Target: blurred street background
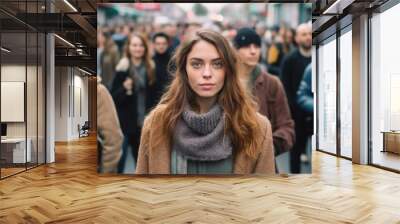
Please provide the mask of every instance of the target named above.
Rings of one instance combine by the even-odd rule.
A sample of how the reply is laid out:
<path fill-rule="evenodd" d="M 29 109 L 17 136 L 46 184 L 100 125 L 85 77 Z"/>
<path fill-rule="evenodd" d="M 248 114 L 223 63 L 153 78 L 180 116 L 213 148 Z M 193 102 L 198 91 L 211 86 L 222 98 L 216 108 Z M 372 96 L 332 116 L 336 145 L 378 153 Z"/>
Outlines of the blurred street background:
<path fill-rule="evenodd" d="M 219 32 L 231 43 L 240 28 L 245 27 L 253 28 L 261 38 L 260 66 L 271 75 L 280 77 L 281 67 L 285 57 L 298 48 L 298 44 L 295 40 L 296 30 L 300 24 L 311 23 L 311 15 L 312 5 L 308 3 L 104 3 L 98 4 L 97 17 L 98 29 L 97 72 L 103 83 L 112 93 L 112 87 L 115 74 L 115 69 L 120 60 L 127 53 L 124 48 L 129 35 L 133 33 L 139 33 L 147 38 L 149 51 L 154 60 L 156 54 L 155 50 L 154 35 L 161 32 L 168 35 L 168 51 L 172 54 L 179 45 L 199 29 L 205 28 Z M 121 159 L 119 173 L 133 173 L 135 169 L 135 150 L 127 150 L 127 148 L 138 147 L 138 142 L 129 138 L 138 138 L 138 134 L 134 137 L 129 137 L 123 127 L 125 138 L 123 155 Z M 301 167 L 292 172 L 311 173 L 311 153 L 309 149 L 301 152 Z M 277 166 L 280 172 L 290 173 L 290 152 L 285 152 L 276 157 Z M 120 123 L 125 124 L 127 121 L 120 117 Z M 298 73 L 303 75 L 303 70 Z M 300 153 L 296 156 L 300 158 Z"/>

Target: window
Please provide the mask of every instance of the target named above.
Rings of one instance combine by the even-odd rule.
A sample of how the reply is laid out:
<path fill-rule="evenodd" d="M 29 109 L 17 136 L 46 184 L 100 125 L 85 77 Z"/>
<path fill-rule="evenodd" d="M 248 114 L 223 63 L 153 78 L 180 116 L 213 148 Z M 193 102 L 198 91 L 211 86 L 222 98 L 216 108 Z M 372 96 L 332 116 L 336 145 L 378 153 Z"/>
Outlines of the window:
<path fill-rule="evenodd" d="M 318 51 L 318 103 L 318 127 L 319 131 L 318 136 L 318 149 L 332 153 L 336 153 L 336 83 L 336 36 L 332 36 L 327 42 L 319 46 Z"/>
<path fill-rule="evenodd" d="M 351 26 L 349 26 L 340 37 L 340 136 L 340 148 L 341 156 L 352 158 L 352 35 Z"/>
<path fill-rule="evenodd" d="M 2 138 L 0 146 L 0 178 L 4 178 L 11 175 L 18 173 L 45 163 L 45 70 L 44 68 L 46 55 L 45 50 L 45 34 L 29 26 L 11 16 L 1 12 L 0 35 L 0 80 L 1 84 L 0 111 L 2 116 L 0 120 L 2 127 Z M 45 2 L 41 1 L 30 2 L 22 1 L 7 1 L 2 6 L 18 7 L 21 11 L 21 17 L 26 13 L 39 13 Z"/>
<path fill-rule="evenodd" d="M 373 164 L 393 169 L 400 170 L 400 155 L 392 152 L 400 148 L 400 133 L 396 132 L 400 130 L 400 102 L 398 97 L 400 94 L 400 70 L 398 56 L 400 49 L 398 42 L 400 34 L 395 28 L 400 20 L 400 5 L 397 5 L 379 14 L 374 15 L 371 19 L 371 81 L 371 109 L 370 113 L 372 124 L 371 123 L 372 156 L 371 154 Z"/>

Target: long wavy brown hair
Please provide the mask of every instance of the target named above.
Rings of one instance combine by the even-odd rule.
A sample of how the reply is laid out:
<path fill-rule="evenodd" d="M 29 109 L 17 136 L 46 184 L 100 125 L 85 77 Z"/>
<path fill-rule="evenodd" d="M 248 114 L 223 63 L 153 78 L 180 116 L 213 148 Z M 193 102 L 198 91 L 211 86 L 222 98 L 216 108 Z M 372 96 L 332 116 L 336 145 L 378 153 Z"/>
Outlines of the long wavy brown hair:
<path fill-rule="evenodd" d="M 230 136 L 236 153 L 241 150 L 244 150 L 246 154 L 254 158 L 256 157 L 262 143 L 264 134 L 260 125 L 257 121 L 257 106 L 250 93 L 246 91 L 239 79 L 237 57 L 233 49 L 223 36 L 213 31 L 205 30 L 201 30 L 194 35 L 191 40 L 183 43 L 178 49 L 172 60 L 175 64 L 176 68 L 174 78 L 169 87 L 162 97 L 160 102 L 152 112 L 151 131 L 150 130 L 151 142 L 149 146 L 149 150 L 154 150 L 160 142 L 167 142 L 171 146 L 171 139 L 173 132 L 178 120 L 182 114 L 185 102 L 187 102 L 194 107 L 198 107 L 195 100 L 196 94 L 190 87 L 186 70 L 187 57 L 194 45 L 200 41 L 205 41 L 213 45 L 217 50 L 224 63 L 226 73 L 223 87 L 218 95 L 217 101 L 224 110 L 225 118 L 225 123 L 224 132 Z"/>
<path fill-rule="evenodd" d="M 145 50 L 142 59 L 145 64 L 148 81 L 151 86 L 155 81 L 155 65 L 150 53 L 149 44 L 147 38 L 143 35 L 139 33 L 133 33 L 128 36 L 125 46 L 124 50 L 124 54 L 130 61 L 131 59 L 131 55 L 129 51 L 129 46 L 131 43 L 133 37 L 137 37 L 141 40 L 143 45 L 144 45 Z"/>

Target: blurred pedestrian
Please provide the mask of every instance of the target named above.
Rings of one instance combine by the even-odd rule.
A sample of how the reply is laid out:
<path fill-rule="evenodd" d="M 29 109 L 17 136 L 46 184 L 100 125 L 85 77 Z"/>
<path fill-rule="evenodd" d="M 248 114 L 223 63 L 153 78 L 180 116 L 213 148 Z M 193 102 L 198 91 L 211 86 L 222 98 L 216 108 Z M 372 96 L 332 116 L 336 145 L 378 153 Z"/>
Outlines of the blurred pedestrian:
<path fill-rule="evenodd" d="M 306 67 L 301 83 L 297 92 L 297 103 L 300 109 L 310 115 L 312 115 L 314 110 L 313 96 L 312 89 L 312 69 L 311 64 Z M 312 128 L 312 126 L 309 127 Z"/>
<path fill-rule="evenodd" d="M 285 56 L 295 49 L 295 47 L 293 43 L 293 34 L 294 34 L 291 28 L 286 24 L 282 24 L 280 28 L 279 27 L 279 32 L 275 42 L 272 43 L 269 48 L 267 53 L 268 55 L 267 65 L 269 73 L 270 73 L 276 76 L 280 76 L 282 63 Z"/>
<path fill-rule="evenodd" d="M 307 156 L 310 155 L 311 157 L 311 138 L 313 134 L 314 116 L 314 99 L 312 89 L 312 69 L 311 64 L 306 67 L 301 83 L 297 92 L 297 103 L 299 108 L 304 112 L 305 116 L 305 131 L 307 136 L 306 153 Z M 310 162 L 310 158 L 306 157 L 303 160 Z"/>
<path fill-rule="evenodd" d="M 117 65 L 115 78 L 113 83 L 112 90 L 113 97 L 116 104 L 117 109 L 121 125 L 125 138 L 124 137 L 123 153 L 119 167 L 119 171 L 122 172 L 124 168 L 128 147 L 131 146 L 133 154 L 135 160 L 137 160 L 138 148 L 140 140 L 140 135 L 143 124 L 144 118 L 151 106 L 150 96 L 151 94 L 150 90 L 155 81 L 155 66 L 150 54 L 147 40 L 143 35 L 136 33 L 129 35 L 125 49 L 124 56 Z"/>
<path fill-rule="evenodd" d="M 260 38 L 261 41 L 259 42 L 261 43 L 260 48 L 261 52 L 260 61 L 261 64 L 266 67 L 267 65 L 267 60 L 266 62 L 267 56 L 266 57 L 267 48 L 267 44 L 264 38 L 264 36 L 266 32 L 266 25 L 262 22 L 258 22 L 255 27 L 255 31 Z"/>
<path fill-rule="evenodd" d="M 309 23 L 299 24 L 297 28 L 295 37 L 298 48 L 286 56 L 283 61 L 281 71 L 281 79 L 285 89 L 292 115 L 295 122 L 296 142 L 291 153 L 291 169 L 292 173 L 300 173 L 300 155 L 305 152 L 305 148 L 307 137 L 305 130 L 305 114 L 298 106 L 296 102 L 296 95 L 306 67 L 311 63 L 311 49 L 312 45 L 311 24 Z"/>
<path fill-rule="evenodd" d="M 183 41 L 192 39 L 195 35 L 197 31 L 199 31 L 201 28 L 201 23 L 195 20 L 194 20 L 187 23 L 187 27 L 184 33 Z"/>
<path fill-rule="evenodd" d="M 118 48 L 109 35 L 104 33 L 100 29 L 97 36 L 97 52 L 98 56 L 97 61 L 98 66 L 97 71 L 101 78 L 103 84 L 104 84 L 110 91 L 115 72 L 115 68 L 120 58 Z"/>
<path fill-rule="evenodd" d="M 237 50 L 243 68 L 242 77 L 253 94 L 256 98 L 259 108 L 259 112 L 267 117 L 271 121 L 275 154 L 278 155 L 291 149 L 294 143 L 294 122 L 291 117 L 286 95 L 281 81 L 276 77 L 269 74 L 261 69 L 258 62 L 261 54 L 261 38 L 252 28 L 241 28 L 234 39 L 234 44 Z"/>
<path fill-rule="evenodd" d="M 297 45 L 295 41 L 295 30 L 293 28 L 289 27 L 286 31 L 283 39 L 284 51 L 285 54 L 287 54 L 296 49 L 297 47 Z"/>
<path fill-rule="evenodd" d="M 177 24 L 172 22 L 170 22 L 163 25 L 162 29 L 164 33 L 166 33 L 169 37 L 169 50 L 172 54 L 174 52 L 179 45 L 180 44 L 180 40 L 178 36 L 178 33 Z"/>
<path fill-rule="evenodd" d="M 97 117 L 98 139 L 98 169 L 99 173 L 112 173 L 117 172 L 117 168 L 121 155 L 121 149 L 123 138 L 118 119 L 114 103 L 110 94 L 103 84 L 98 83 L 97 88 Z M 101 78 L 98 79 L 100 82 Z"/>
<path fill-rule="evenodd" d="M 115 29 L 115 31 L 111 37 L 112 39 L 118 47 L 119 52 L 123 52 L 123 48 L 125 44 L 127 37 L 128 34 L 129 36 L 128 28 L 129 27 L 125 25 L 121 25 Z"/>
<path fill-rule="evenodd" d="M 152 93 L 153 101 L 150 106 L 151 108 L 156 105 L 159 101 L 162 95 L 165 91 L 167 86 L 172 78 L 168 70 L 168 64 L 171 58 L 171 54 L 169 50 L 169 36 L 166 34 L 161 32 L 155 34 L 152 39 L 154 51 L 155 52 L 153 58 L 156 66 L 155 69 L 156 80 Z"/>

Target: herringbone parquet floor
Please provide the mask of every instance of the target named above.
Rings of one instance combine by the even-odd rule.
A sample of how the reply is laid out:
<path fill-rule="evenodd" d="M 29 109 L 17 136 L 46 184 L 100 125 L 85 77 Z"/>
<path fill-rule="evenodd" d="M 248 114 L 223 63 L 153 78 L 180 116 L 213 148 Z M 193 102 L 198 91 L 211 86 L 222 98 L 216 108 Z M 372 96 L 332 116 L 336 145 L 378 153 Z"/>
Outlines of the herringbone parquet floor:
<path fill-rule="evenodd" d="M 150 177 L 100 175 L 96 174 L 96 144 L 94 136 L 66 144 L 58 144 L 56 148 L 56 163 L 40 167 L 0 181 L 0 223 L 152 223 L 373 223 L 400 223 L 400 175 L 367 166 L 352 165 L 350 161 L 336 158 L 332 156 L 317 152 L 313 154 L 313 175 L 276 176 L 264 177 L 259 176 L 247 177 L 161 177 L 156 178 Z"/>

